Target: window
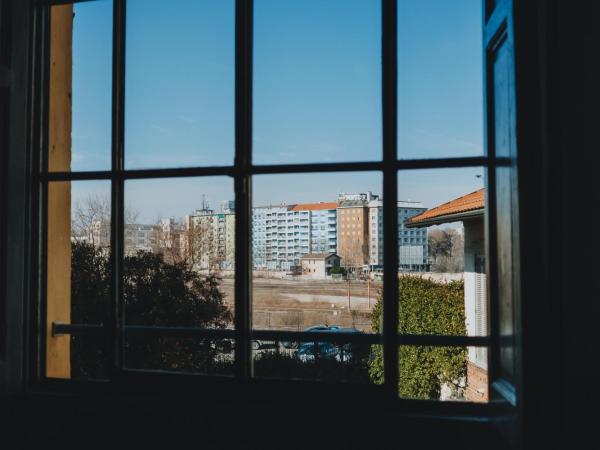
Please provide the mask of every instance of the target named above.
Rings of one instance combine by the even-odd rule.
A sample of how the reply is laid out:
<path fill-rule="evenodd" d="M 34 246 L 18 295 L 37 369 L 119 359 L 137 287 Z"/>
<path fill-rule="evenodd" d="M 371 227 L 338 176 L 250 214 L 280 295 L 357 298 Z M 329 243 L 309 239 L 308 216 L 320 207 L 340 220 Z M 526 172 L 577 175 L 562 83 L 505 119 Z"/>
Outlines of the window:
<path fill-rule="evenodd" d="M 319 2 L 208 1 L 180 8 L 175 3 L 111 0 L 38 7 L 37 14 L 55 29 L 44 60 L 49 72 L 50 109 L 36 119 L 47 124 L 39 176 L 42 270 L 38 299 L 43 315 L 36 363 L 43 369 L 41 379 L 72 378 L 116 380 L 115 374 L 158 372 L 168 378 L 184 372 L 243 380 L 274 377 L 269 365 L 291 355 L 299 370 L 293 375 L 279 373 L 275 378 L 360 382 L 393 397 L 441 400 L 444 385 L 418 395 L 403 393 L 406 355 L 427 350 L 442 356 L 475 354 L 478 362 L 489 357 L 501 360 L 502 377 L 492 374 L 483 391 L 500 378 L 509 383 L 517 368 L 512 345 L 498 346 L 498 333 L 515 334 L 509 319 L 515 285 L 512 262 L 519 254 L 499 254 L 516 244 L 516 214 L 503 215 L 500 225 L 498 211 L 514 211 L 514 152 L 502 153 L 506 133 L 495 131 L 495 142 L 485 144 L 482 126 L 465 125 L 484 118 L 480 85 L 468 86 L 474 72 L 481 74 L 488 62 L 481 61 L 481 16 L 477 2 L 453 9 L 441 2 L 431 9 L 416 1 Z M 486 224 L 483 254 L 476 264 L 477 332 L 404 328 L 400 274 L 431 272 L 427 239 L 432 221 L 407 231 L 410 221 L 452 198 L 447 190 L 451 184 L 459 197 L 484 189 Z M 157 313 L 157 302 L 177 297 L 174 291 L 160 299 L 160 279 L 149 282 L 138 271 L 143 263 L 166 272 L 181 263 L 190 266 L 177 290 L 199 282 L 200 292 L 184 292 L 203 302 L 211 286 L 217 316 L 199 321 L 193 311 L 174 318 Z M 308 272 L 316 277 L 324 269 L 332 284 L 337 276 L 342 296 L 307 290 L 295 293 L 298 305 L 320 295 L 319 315 L 300 307 L 274 315 L 273 304 L 288 299 L 282 287 L 302 278 L 302 257 L 312 251 L 337 253 L 342 270 L 331 276 L 327 264 L 310 260 Z M 455 34 L 457 24 L 476 41 L 461 33 L 454 52 L 477 57 L 467 74 L 455 68 L 449 80 L 438 64 L 449 64 L 441 44 Z M 99 290 L 82 292 L 77 284 L 82 256 L 90 257 L 92 273 L 103 267 Z M 453 116 L 447 112 L 459 102 L 438 92 L 422 103 L 423 93 L 431 88 L 463 93 L 472 107 Z M 345 370 L 347 343 L 363 353 L 360 381 Z M 336 346 L 334 369 L 326 374 L 316 367 L 322 342 Z M 342 329 L 316 330 L 327 306 L 327 317 L 347 320 Z M 431 194 L 425 206 L 406 189 L 407 180 Z M 333 234 L 316 225 L 322 211 L 332 211 Z M 503 52 L 495 53 L 497 77 L 510 73 Z M 493 117 L 498 121 L 508 100 L 498 91 Z M 462 368 L 444 383 L 466 388 Z M 426 50 L 441 57 L 435 63 L 418 57 Z M 370 240 L 382 251 L 369 253 L 370 229 L 380 232 Z M 300 358 L 303 343 L 317 339 L 316 344 Z M 173 18 L 171 33 L 164 32 L 165 16 Z M 377 360 L 379 376 L 368 375 L 373 360 Z M 342 39 L 329 29 L 331 23 L 339 24 Z M 181 361 L 183 354 L 194 355 L 194 364 Z M 465 399 L 460 392 L 444 397 L 449 400 Z M 85 303 L 94 295 L 94 308 L 83 309 Z M 383 276 L 373 277 L 375 267 L 384 267 Z M 348 137 L 359 123 L 356 141 Z M 425 71 L 434 79 L 419 81 Z M 285 283 L 270 278 L 276 271 Z M 509 192 L 496 188 L 500 179 Z M 454 13 L 456 21 L 440 19 Z M 450 129 L 458 134 L 444 139 Z"/>

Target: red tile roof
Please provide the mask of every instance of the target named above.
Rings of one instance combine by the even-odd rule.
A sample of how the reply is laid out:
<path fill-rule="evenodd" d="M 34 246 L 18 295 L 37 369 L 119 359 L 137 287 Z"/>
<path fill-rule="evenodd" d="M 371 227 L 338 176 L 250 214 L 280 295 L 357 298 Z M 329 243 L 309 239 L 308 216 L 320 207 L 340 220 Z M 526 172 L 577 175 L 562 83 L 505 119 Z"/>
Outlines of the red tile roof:
<path fill-rule="evenodd" d="M 297 204 L 290 208 L 292 211 L 311 210 L 329 210 L 337 208 L 337 202 L 319 202 L 317 203 L 313 203 Z"/>
<path fill-rule="evenodd" d="M 485 188 L 479 190 L 453 200 L 428 210 L 407 220 L 406 223 L 408 226 L 429 223 L 443 223 L 445 218 L 451 219 L 447 221 L 461 220 L 455 216 L 468 212 L 473 213 L 479 210 L 483 213 L 485 199 Z"/>

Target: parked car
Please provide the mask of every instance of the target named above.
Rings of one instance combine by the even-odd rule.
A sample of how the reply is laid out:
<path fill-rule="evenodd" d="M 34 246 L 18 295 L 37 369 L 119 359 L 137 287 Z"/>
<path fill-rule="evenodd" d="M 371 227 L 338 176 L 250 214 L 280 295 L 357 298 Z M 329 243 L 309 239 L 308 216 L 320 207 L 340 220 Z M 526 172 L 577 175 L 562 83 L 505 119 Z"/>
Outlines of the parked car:
<path fill-rule="evenodd" d="M 316 325 L 314 326 L 308 327 L 302 330 L 305 332 L 324 331 L 326 331 L 332 328 L 338 328 L 338 327 L 323 325 Z M 294 349 L 298 348 L 299 345 L 298 341 L 283 341 L 282 343 L 283 347 L 290 349 Z"/>
<path fill-rule="evenodd" d="M 352 349 L 350 343 L 345 344 L 341 344 L 329 342 L 317 342 L 315 347 L 315 342 L 304 342 L 299 345 L 296 355 L 300 360 L 305 361 L 313 360 L 315 356 L 329 358 L 334 358 L 339 361 L 349 361 L 352 357 Z M 360 331 L 354 328 L 347 328 L 336 326 L 317 326 L 308 328 L 303 331 L 335 333 L 335 332 L 354 333 L 360 333 Z"/>

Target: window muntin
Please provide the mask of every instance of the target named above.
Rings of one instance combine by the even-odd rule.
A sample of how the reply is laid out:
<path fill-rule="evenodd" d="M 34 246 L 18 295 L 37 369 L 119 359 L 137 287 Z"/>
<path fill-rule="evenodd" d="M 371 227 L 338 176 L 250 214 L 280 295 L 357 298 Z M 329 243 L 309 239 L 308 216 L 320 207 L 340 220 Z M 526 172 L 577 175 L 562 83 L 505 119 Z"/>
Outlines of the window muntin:
<path fill-rule="evenodd" d="M 249 127 L 251 116 L 250 106 L 251 88 L 248 82 L 248 58 L 251 54 L 248 44 L 251 34 L 249 25 L 252 15 L 247 2 L 239 1 L 237 29 L 239 38 L 237 45 L 237 125 L 236 164 L 230 167 L 196 166 L 183 169 L 172 168 L 131 172 L 122 167 L 124 134 L 123 121 L 124 117 L 123 100 L 126 93 L 119 89 L 114 89 L 113 108 L 113 123 L 116 127 L 113 131 L 113 165 L 110 173 L 90 174 L 77 173 L 70 175 L 64 173 L 42 174 L 42 185 L 50 180 L 77 178 L 102 178 L 112 180 L 111 198 L 116 199 L 113 208 L 119 217 L 113 217 L 111 226 L 118 240 L 111 245 L 122 251 L 124 226 L 123 220 L 125 205 L 123 200 L 124 180 L 131 178 L 144 178 L 181 176 L 232 175 L 235 183 L 236 203 L 239 207 L 239 218 L 236 230 L 243 231 L 236 236 L 236 266 L 247 269 L 250 265 L 251 212 L 249 208 L 252 199 L 249 187 L 252 175 L 298 172 L 299 168 L 284 165 L 272 166 L 250 166 L 251 131 Z M 431 163 L 420 160 L 396 160 L 396 143 L 390 139 L 396 127 L 394 116 L 396 100 L 387 94 L 396 92 L 396 82 L 385 75 L 393 72 L 396 56 L 383 48 L 383 134 L 384 162 L 378 163 L 305 164 L 301 170 L 321 172 L 327 170 L 340 172 L 345 170 L 360 171 L 376 170 L 383 174 L 384 182 L 383 195 L 386 200 L 383 206 L 384 232 L 394 247 L 398 241 L 397 212 L 385 204 L 394 204 L 398 196 L 396 189 L 397 169 L 415 169 L 420 167 L 473 166 L 495 167 L 499 162 L 492 157 L 478 157 L 455 160 L 439 159 Z M 390 349 L 399 344 L 433 345 L 441 347 L 450 345 L 471 346 L 486 346 L 490 342 L 485 338 L 450 339 L 446 336 L 409 336 L 397 335 L 397 319 L 393 313 L 397 308 L 396 301 L 397 283 L 388 271 L 388 275 L 383 275 L 385 283 L 384 298 L 387 313 L 382 321 L 384 347 Z M 240 338 L 235 347 L 236 376 L 244 378 L 249 376 L 248 364 L 251 358 L 248 350 L 254 337 L 261 337 L 260 333 L 250 329 L 248 305 L 250 280 L 245 274 L 236 280 L 236 331 L 221 339 Z M 118 1 L 115 10 L 116 62 L 115 75 L 117 83 L 124 81 L 123 59 L 124 37 L 123 19 L 125 10 L 123 2 Z M 384 351 L 384 382 L 396 391 L 398 376 L 397 355 L 395 351 Z M 389 15 L 383 14 L 383 24 L 384 46 L 391 38 L 388 33 L 396 27 L 395 19 L 390 24 Z M 118 332 L 119 316 L 110 318 L 106 328 L 116 333 L 110 338 L 119 342 L 120 337 Z M 122 355 L 110 355 L 111 370 L 124 370 Z M 111 300 L 118 307 L 123 295 L 118 285 L 112 287 Z M 395 251 L 384 253 L 385 266 L 399 258 Z M 76 329 L 67 327 L 55 327 L 57 332 L 77 333 Z M 393 2 L 384 2 L 384 8 L 387 12 L 394 11 Z M 122 261 L 113 261 L 117 273 L 122 273 Z M 217 333 L 208 332 L 209 338 L 216 338 Z M 281 333 L 280 337 L 292 340 L 290 336 Z M 328 336 L 318 337 L 324 341 L 332 339 Z"/>

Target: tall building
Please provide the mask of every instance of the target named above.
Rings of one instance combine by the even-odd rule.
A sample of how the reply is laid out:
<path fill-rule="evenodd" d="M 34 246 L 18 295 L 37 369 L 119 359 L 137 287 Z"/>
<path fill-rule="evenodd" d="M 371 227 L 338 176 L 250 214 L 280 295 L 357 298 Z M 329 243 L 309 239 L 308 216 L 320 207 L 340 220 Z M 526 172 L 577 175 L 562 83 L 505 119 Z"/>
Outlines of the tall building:
<path fill-rule="evenodd" d="M 185 223 L 185 238 L 188 256 L 195 268 L 201 270 L 233 269 L 235 257 L 235 216 L 232 212 L 222 213 L 216 213 L 205 204 L 201 209 L 196 210 L 193 214 L 186 216 Z"/>
<path fill-rule="evenodd" d="M 377 200 L 378 196 L 371 193 L 372 192 L 354 194 L 342 193 L 338 195 L 337 220 L 338 228 L 337 232 L 338 240 L 338 254 L 341 258 L 341 264 L 346 267 L 353 268 L 360 268 L 370 263 L 369 242 L 369 203 Z"/>
<path fill-rule="evenodd" d="M 404 223 L 412 217 L 426 211 L 421 202 L 403 201 L 399 201 L 398 206 L 398 269 L 402 271 L 424 271 L 428 270 L 428 252 L 427 227 L 415 228 L 407 228 Z"/>
<path fill-rule="evenodd" d="M 398 201 L 398 248 L 399 270 L 412 271 L 425 271 L 428 267 L 428 256 L 427 227 L 407 229 L 404 224 L 406 220 L 421 213 L 426 210 L 420 202 Z M 383 201 L 378 199 L 369 202 L 369 252 L 370 264 L 372 268 L 383 268 L 384 260 L 383 221 Z"/>
<path fill-rule="evenodd" d="M 252 213 L 253 222 L 252 229 L 252 245 L 253 265 L 254 269 L 281 270 L 291 270 L 300 268 L 301 258 L 307 253 L 335 253 L 337 249 L 337 236 L 336 229 L 337 223 L 336 202 L 319 202 L 290 205 L 277 205 L 254 207 Z"/>
<path fill-rule="evenodd" d="M 384 260 L 383 231 L 383 201 L 378 199 L 369 202 L 369 263 L 372 269 L 378 269 L 383 268 Z"/>
<path fill-rule="evenodd" d="M 299 210 L 294 211 L 291 206 L 280 206 L 267 209 L 266 220 L 266 264 L 268 270 L 290 270 L 300 266 L 300 259 L 305 254 L 310 253 L 310 215 L 309 211 Z"/>
<path fill-rule="evenodd" d="M 253 268 L 258 269 L 267 269 L 266 258 L 266 240 L 267 236 L 266 221 L 267 212 L 270 207 L 254 207 L 252 210 L 252 254 Z"/>
<path fill-rule="evenodd" d="M 318 203 L 313 203 L 297 204 L 292 207 L 292 211 L 297 211 L 301 212 L 308 211 L 309 215 L 310 228 L 309 231 L 310 253 L 337 253 L 337 202 L 320 202 Z"/>
<path fill-rule="evenodd" d="M 235 201 L 233 200 L 226 200 L 222 202 L 221 203 L 221 209 L 224 214 L 234 214 L 235 212 Z"/>

